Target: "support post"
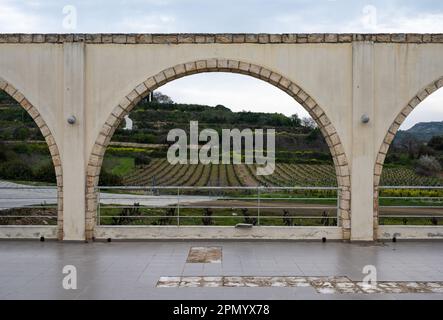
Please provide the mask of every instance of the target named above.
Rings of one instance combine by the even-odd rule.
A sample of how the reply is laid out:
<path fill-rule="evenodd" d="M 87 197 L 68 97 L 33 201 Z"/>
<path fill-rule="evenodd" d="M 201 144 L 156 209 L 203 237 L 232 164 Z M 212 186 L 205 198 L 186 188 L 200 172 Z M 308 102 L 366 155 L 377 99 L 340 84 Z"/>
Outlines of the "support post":
<path fill-rule="evenodd" d="M 351 181 L 351 210 L 352 214 L 351 225 L 351 240 L 356 241 L 371 241 L 374 239 L 373 230 L 373 194 L 374 146 L 374 46 L 373 42 L 358 42 L 353 42 L 353 95 L 352 138 Z M 363 122 L 369 118 L 368 122 Z"/>
<path fill-rule="evenodd" d="M 64 122 L 63 139 L 61 155 L 63 168 L 63 183 L 64 189 L 63 210 L 64 214 L 63 227 L 63 240 L 85 240 L 85 222 L 86 202 L 85 198 L 86 174 L 85 137 L 85 50 L 84 43 L 63 43 L 63 108 Z M 67 122 L 69 118 L 71 123 Z"/>

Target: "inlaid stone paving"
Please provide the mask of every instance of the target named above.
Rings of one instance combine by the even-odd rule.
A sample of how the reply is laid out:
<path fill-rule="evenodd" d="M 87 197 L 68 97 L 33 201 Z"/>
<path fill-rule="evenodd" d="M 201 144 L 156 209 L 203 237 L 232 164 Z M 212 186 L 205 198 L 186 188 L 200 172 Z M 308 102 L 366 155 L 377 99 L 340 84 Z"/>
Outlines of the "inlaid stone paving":
<path fill-rule="evenodd" d="M 188 256 L 186 263 L 221 263 L 222 255 L 222 248 L 220 247 L 191 247 Z"/>
<path fill-rule="evenodd" d="M 443 293 L 443 282 L 384 281 L 380 281 L 373 284 L 353 281 L 346 277 L 338 276 L 325 277 L 287 276 L 188 276 L 176 277 L 164 276 L 159 279 L 156 286 L 158 288 L 175 288 L 198 287 L 313 287 L 318 293 L 327 294 L 382 293 Z"/>

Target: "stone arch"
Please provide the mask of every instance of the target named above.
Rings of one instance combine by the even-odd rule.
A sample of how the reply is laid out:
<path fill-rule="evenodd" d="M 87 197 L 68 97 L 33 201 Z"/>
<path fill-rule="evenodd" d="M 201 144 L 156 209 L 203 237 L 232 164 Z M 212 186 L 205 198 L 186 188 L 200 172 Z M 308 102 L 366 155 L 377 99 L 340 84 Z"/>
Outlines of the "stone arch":
<path fill-rule="evenodd" d="M 404 121 L 415 108 L 430 95 L 443 86 L 443 77 L 441 77 L 424 88 L 419 91 L 400 112 L 393 121 L 387 132 L 379 149 L 376 159 L 374 169 L 374 238 L 376 237 L 378 226 L 378 202 L 379 186 L 384 162 L 390 146 L 394 139 L 399 128 Z"/>
<path fill-rule="evenodd" d="M 35 106 L 17 89 L 12 84 L 0 77 L 0 89 L 4 91 L 23 107 L 32 118 L 37 125 L 45 140 L 49 149 L 56 176 L 57 190 L 57 236 L 59 240 L 63 240 L 63 191 L 62 168 L 59 150 L 54 137 L 42 116 Z"/>
<path fill-rule="evenodd" d="M 88 162 L 86 198 L 87 207 L 86 216 L 86 239 L 93 239 L 97 201 L 96 189 L 104 154 L 114 132 L 125 115 L 129 113 L 136 104 L 150 92 L 171 81 L 192 74 L 207 72 L 227 72 L 245 74 L 260 79 L 273 85 L 286 92 L 306 109 L 318 125 L 329 147 L 335 166 L 338 185 L 341 190 L 339 209 L 340 222 L 343 230 L 343 239 L 350 239 L 350 221 L 351 217 L 350 202 L 350 175 L 348 165 L 348 161 L 338 134 L 335 128 L 321 107 L 301 88 L 287 78 L 266 68 L 250 63 L 233 60 L 212 58 L 185 63 L 182 63 L 164 70 L 148 78 L 143 82 L 137 85 L 112 111 L 102 128 L 95 142 Z"/>

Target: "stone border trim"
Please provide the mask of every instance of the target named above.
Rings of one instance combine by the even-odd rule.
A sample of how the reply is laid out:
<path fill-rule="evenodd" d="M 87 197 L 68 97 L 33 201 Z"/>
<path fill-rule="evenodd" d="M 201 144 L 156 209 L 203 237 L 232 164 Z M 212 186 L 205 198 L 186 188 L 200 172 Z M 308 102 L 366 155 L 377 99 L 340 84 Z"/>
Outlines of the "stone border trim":
<path fill-rule="evenodd" d="M 384 162 L 390 146 L 393 141 L 398 130 L 401 125 L 407 117 L 414 109 L 418 105 L 430 95 L 443 86 L 443 77 L 442 77 L 420 90 L 400 112 L 394 120 L 387 132 L 378 152 L 374 169 L 374 238 L 378 233 L 378 220 L 379 198 L 378 200 L 379 192 L 379 186 Z"/>
<path fill-rule="evenodd" d="M 57 222 L 58 226 L 57 235 L 58 239 L 63 239 L 63 189 L 62 168 L 60 154 L 55 140 L 49 128 L 37 109 L 28 101 L 22 93 L 11 84 L 2 78 L 0 76 L 0 90 L 4 91 L 23 107 L 32 118 L 39 128 L 48 146 L 54 167 L 57 185 L 57 203 L 58 217 Z"/>
<path fill-rule="evenodd" d="M 329 147 L 335 166 L 338 185 L 341 190 L 339 208 L 340 221 L 343 232 L 343 239 L 350 239 L 350 221 L 351 217 L 350 200 L 350 172 L 348 166 L 348 161 L 338 134 L 336 130 L 322 109 L 305 91 L 290 80 L 275 72 L 257 65 L 235 60 L 219 59 L 212 58 L 179 64 L 173 67 L 166 69 L 147 79 L 138 85 L 122 99 L 120 103 L 113 110 L 105 122 L 97 138 L 92 150 L 87 167 L 86 214 L 86 236 L 88 240 L 94 238 L 94 232 L 97 203 L 96 187 L 99 181 L 100 170 L 105 152 L 114 132 L 122 120 L 140 100 L 159 87 L 168 82 L 192 74 L 207 72 L 228 72 L 244 74 L 260 79 L 273 85 L 286 92 L 305 108 L 316 122 L 320 129 Z"/>
<path fill-rule="evenodd" d="M 378 43 L 443 43 L 443 34 L 430 34 L 408 33 L 390 34 L 386 33 L 382 34 L 366 34 L 346 33 L 342 34 L 332 33 L 321 33 L 305 34 L 295 33 L 273 34 L 235 33 L 212 34 L 200 33 L 184 34 L 180 33 L 164 34 L 109 34 L 105 33 L 91 34 L 78 33 L 74 34 L 33 34 L 9 33 L 7 34 L 0 34 L 0 43 L 54 43 L 77 42 L 83 42 L 91 44 L 107 44 L 111 43 L 118 44 L 211 44 L 215 43 L 228 44 L 250 43 L 263 44 L 288 43 L 292 44 L 301 43 L 350 43 L 356 41 L 370 41 Z"/>

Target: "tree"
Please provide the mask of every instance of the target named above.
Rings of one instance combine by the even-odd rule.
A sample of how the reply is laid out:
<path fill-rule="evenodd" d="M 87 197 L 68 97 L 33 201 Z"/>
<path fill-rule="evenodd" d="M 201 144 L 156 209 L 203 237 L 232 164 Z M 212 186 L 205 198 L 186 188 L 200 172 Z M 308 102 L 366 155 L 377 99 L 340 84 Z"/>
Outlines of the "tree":
<path fill-rule="evenodd" d="M 416 167 L 415 169 L 417 173 L 421 175 L 430 176 L 435 175 L 441 171 L 441 166 L 437 159 L 436 158 L 432 156 L 424 155 L 425 156 L 421 156 L 417 162 Z"/>
<path fill-rule="evenodd" d="M 317 124 L 316 123 L 312 118 L 308 117 L 304 117 L 301 121 L 301 125 L 304 127 L 311 129 L 313 129 L 317 128 Z"/>
<path fill-rule="evenodd" d="M 51 161 L 48 161 L 36 170 L 34 177 L 35 180 L 43 182 L 48 182 L 52 183 L 56 181 L 55 169 Z"/>
<path fill-rule="evenodd" d="M 321 130 L 320 132 L 319 128 L 313 128 L 306 137 L 306 140 L 309 142 L 313 142 L 317 140 L 321 137 Z"/>
<path fill-rule="evenodd" d="M 151 161 L 151 159 L 148 154 L 144 152 L 139 152 L 141 153 L 137 153 L 134 158 L 134 163 L 136 166 L 149 165 Z"/>
<path fill-rule="evenodd" d="M 158 91 L 153 93 L 153 102 L 155 102 L 163 104 L 173 104 L 174 102 L 170 97 Z"/>
<path fill-rule="evenodd" d="M 443 136 L 433 136 L 429 141 L 427 145 L 435 150 L 443 151 Z"/>
<path fill-rule="evenodd" d="M 292 126 L 296 127 L 300 127 L 302 125 L 302 121 L 300 119 L 297 114 L 293 114 L 293 116 L 292 114 L 290 118 L 292 125 Z"/>
<path fill-rule="evenodd" d="M 7 179 L 21 180 L 25 180 L 29 181 L 33 180 L 33 173 L 31 167 L 27 163 L 18 160 L 14 161 L 11 160 L 0 164 L 0 178 Z"/>

